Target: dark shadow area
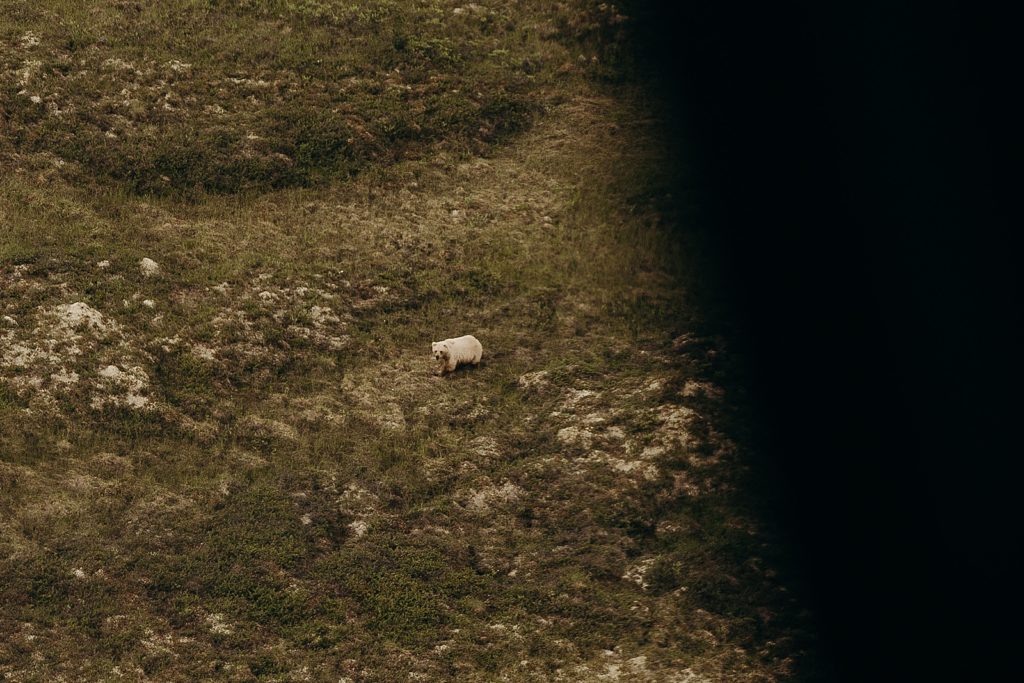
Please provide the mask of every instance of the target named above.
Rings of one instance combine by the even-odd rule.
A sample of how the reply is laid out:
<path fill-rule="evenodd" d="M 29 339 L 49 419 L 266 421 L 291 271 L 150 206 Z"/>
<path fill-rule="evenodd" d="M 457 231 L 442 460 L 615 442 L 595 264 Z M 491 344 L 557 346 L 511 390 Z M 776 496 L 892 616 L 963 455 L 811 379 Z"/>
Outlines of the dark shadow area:
<path fill-rule="evenodd" d="M 1011 162 L 1019 158 L 1019 119 L 1010 106 L 1016 81 L 1011 19 L 974 3 L 850 2 L 846 3 L 633 2 L 624 9 L 634 16 L 639 70 L 654 79 L 674 112 L 676 148 L 685 158 L 697 203 L 696 222 L 680 229 L 700 232 L 711 248 L 706 277 L 726 288 L 707 302 L 741 351 L 756 401 L 766 477 L 778 476 L 782 515 L 797 540 L 794 548 L 837 680 L 981 680 L 997 672 L 1014 650 L 1019 598 L 1020 562 L 1014 465 L 1020 450 L 1012 435 L 1019 421 L 1020 317 L 1017 239 L 1011 232 Z"/>

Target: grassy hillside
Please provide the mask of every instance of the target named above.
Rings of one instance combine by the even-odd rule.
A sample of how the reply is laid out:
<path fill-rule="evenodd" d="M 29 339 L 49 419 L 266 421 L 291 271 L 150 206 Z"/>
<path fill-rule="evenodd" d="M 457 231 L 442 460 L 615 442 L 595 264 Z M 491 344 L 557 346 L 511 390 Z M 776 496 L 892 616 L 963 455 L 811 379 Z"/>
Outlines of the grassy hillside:
<path fill-rule="evenodd" d="M 612 7 L 586 2 L 393 2 L 271 1 L 65 2 L 5 2 L 0 17 L 0 584 L 0 679 L 18 681 L 787 680 L 810 667 L 808 618 L 790 598 L 777 541 L 751 503 L 741 397 L 726 346 L 708 330 L 688 295 L 685 245 L 667 233 L 681 218 L 656 124 L 631 88 L 613 97 L 599 87 L 629 22 Z M 468 333 L 482 339 L 483 366 L 442 378 L 432 375 L 430 341 Z"/>
<path fill-rule="evenodd" d="M 97 176 L 123 182 L 132 192 L 150 194 L 241 191 L 312 185 L 349 176 L 373 164 L 420 158 L 442 149 L 463 155 L 480 153 L 525 126 L 551 101 L 554 75 L 599 67 L 565 50 L 565 42 L 588 36 L 592 45 L 617 31 L 620 15 L 580 2 L 557 4 L 540 1 L 464 5 L 448 0 L 361 0 L 166 0 L 158 3 L 48 0 L 15 0 L 0 8 L 0 105 L 5 127 L 0 155 L 7 163 L 42 169 L 59 162 L 62 174 L 77 180 Z"/>

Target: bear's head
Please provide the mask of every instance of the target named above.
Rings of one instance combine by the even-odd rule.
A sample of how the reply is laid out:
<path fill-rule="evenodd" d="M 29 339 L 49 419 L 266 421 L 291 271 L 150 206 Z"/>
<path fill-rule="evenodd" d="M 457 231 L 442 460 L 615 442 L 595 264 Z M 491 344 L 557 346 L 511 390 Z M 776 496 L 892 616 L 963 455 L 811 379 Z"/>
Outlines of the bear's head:
<path fill-rule="evenodd" d="M 435 361 L 442 362 L 442 361 L 446 362 L 450 356 L 450 351 L 445 342 L 432 342 L 432 350 Z"/>

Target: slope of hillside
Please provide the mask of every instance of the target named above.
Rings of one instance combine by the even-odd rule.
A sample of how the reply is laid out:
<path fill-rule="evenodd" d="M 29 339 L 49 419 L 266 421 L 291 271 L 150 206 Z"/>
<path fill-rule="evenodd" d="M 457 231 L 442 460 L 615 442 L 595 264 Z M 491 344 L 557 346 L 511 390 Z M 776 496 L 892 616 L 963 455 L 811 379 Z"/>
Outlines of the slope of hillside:
<path fill-rule="evenodd" d="M 352 175 L 370 166 L 426 156 L 440 149 L 465 155 L 482 152 L 524 127 L 551 101 L 551 87 L 574 73 L 602 71 L 593 51 L 578 56 L 567 47 L 611 45 L 623 21 L 618 12 L 586 2 L 555 4 L 544 2 L 463 4 L 447 0 L 387 1 L 179 0 L 151 3 L 100 0 L 78 3 L 18 0 L 0 7 L 0 121 L 0 158 L 6 165 L 45 172 L 56 166 L 60 174 L 81 183 L 98 177 L 118 181 L 135 193 L 185 195 L 206 192 L 229 193 L 319 184 Z"/>
<path fill-rule="evenodd" d="M 745 434 L 727 347 L 705 329 L 684 288 L 682 244 L 667 231 L 679 219 L 678 198 L 671 198 L 657 126 L 631 90 L 611 98 L 571 67 L 522 100 L 536 109 L 526 130 L 473 147 L 458 129 L 365 156 L 354 178 L 317 159 L 302 177 L 249 178 L 241 195 L 216 185 L 235 157 L 216 147 L 160 190 L 161 169 L 138 131 L 117 136 L 139 154 L 115 146 L 102 153 L 146 171 L 109 172 L 87 132 L 88 121 L 25 119 L 4 98 L 8 172 L 0 182 L 0 672 L 8 680 L 511 680 L 763 681 L 792 679 L 811 664 L 809 619 L 789 595 L 778 541 L 750 503 Z M 445 10 L 437 31 L 478 14 L 509 11 L 502 30 L 512 35 L 544 12 L 530 3 L 459 6 L 453 3 L 181 3 L 182 7 L 235 8 L 234 41 L 209 39 L 210 26 L 181 39 L 209 45 L 208 64 L 193 58 L 191 88 L 210 82 L 221 50 L 263 52 L 251 27 L 294 20 L 293 32 L 358 28 L 361 20 L 306 15 L 310 7 L 402 13 Z M 480 337 L 485 349 L 482 367 L 441 378 L 431 374 L 430 341 L 466 333 Z M 302 117 L 225 109 L 224 119 L 236 130 L 284 131 Z M 165 120 L 149 132 L 176 150 L 204 150 L 213 125 L 194 120 L 191 139 Z M 44 21 L 17 3 L 4 34 L 37 51 L 48 37 L 17 22 Z M 161 15 L 141 4 L 105 2 L 86 5 L 136 14 L 142 27 L 158 26 Z M 304 88 L 337 72 L 301 62 L 288 67 Z M 471 127 L 519 130 L 518 115 L 491 120 L 475 109 Z M 59 131 L 72 124 L 81 154 L 68 156 Z M 91 29 L 98 64 L 114 41 Z M 7 52 L 5 68 L 23 69 L 27 57 Z M 537 50 L 569 54 L 552 35 Z M 131 64 L 163 64 L 172 56 L 160 54 Z M 196 93 L 192 113 L 212 105 Z"/>

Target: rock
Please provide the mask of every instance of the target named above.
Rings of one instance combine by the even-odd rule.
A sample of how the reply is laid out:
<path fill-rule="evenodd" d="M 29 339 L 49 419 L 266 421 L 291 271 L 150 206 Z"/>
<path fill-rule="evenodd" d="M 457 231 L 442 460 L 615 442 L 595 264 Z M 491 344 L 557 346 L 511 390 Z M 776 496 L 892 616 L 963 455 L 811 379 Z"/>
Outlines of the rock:
<path fill-rule="evenodd" d="M 99 311 L 82 302 L 77 302 L 72 304 L 58 305 L 54 310 L 55 315 L 59 318 L 61 325 L 70 330 L 76 330 L 85 327 L 94 329 L 98 331 L 105 331 L 110 327 Z"/>
<path fill-rule="evenodd" d="M 110 379 L 115 380 L 121 377 L 122 371 L 118 367 L 113 365 L 109 365 L 99 370 L 98 374 L 102 377 Z"/>
<path fill-rule="evenodd" d="M 156 262 L 146 256 L 140 260 L 139 265 L 141 273 L 146 277 L 150 277 L 155 275 L 159 272 L 160 268 Z"/>

